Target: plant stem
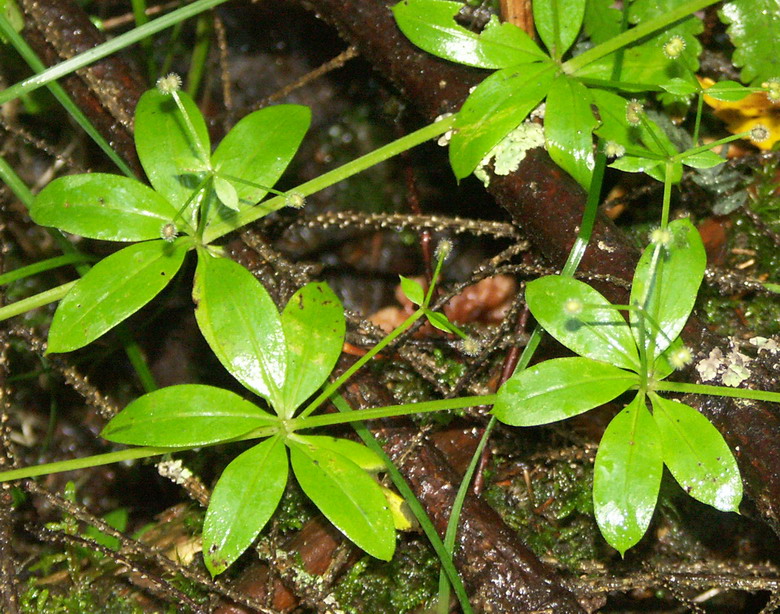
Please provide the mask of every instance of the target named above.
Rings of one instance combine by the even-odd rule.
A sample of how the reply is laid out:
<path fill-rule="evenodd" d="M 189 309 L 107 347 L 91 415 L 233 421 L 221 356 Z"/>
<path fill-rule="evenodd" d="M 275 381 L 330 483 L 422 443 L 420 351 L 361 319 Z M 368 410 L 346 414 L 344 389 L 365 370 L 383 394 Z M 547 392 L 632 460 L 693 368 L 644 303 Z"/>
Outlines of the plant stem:
<path fill-rule="evenodd" d="M 197 0 L 192 3 L 151 21 L 143 26 L 134 29 L 80 54 L 47 69 L 0 92 L 0 105 L 38 88 L 129 46 L 178 23 L 224 3 L 227 0 Z"/>
<path fill-rule="evenodd" d="M 733 141 L 750 137 L 750 131 L 744 132 L 728 136 L 713 142 L 702 145 L 689 149 L 670 158 L 670 162 L 684 162 L 687 157 L 706 151 L 711 150 L 715 147 L 732 142 Z"/>
<path fill-rule="evenodd" d="M 436 400 L 410 404 L 395 405 L 356 411 L 348 415 L 326 414 L 309 417 L 298 417 L 287 421 L 287 428 L 294 431 L 347 423 L 357 420 L 369 420 L 457 409 L 486 405 L 493 405 L 497 398 L 497 394 L 485 395 Z"/>
<path fill-rule="evenodd" d="M 15 302 L 0 308 L 0 321 L 25 313 L 31 310 L 57 301 L 63 298 L 77 282 L 77 280 L 56 287 L 27 298 L 19 300 Z"/>
<path fill-rule="evenodd" d="M 15 480 L 68 471 L 77 470 L 114 463 L 171 453 L 192 448 L 148 447 L 131 448 L 109 453 L 39 465 L 0 472 L 0 482 Z"/>
<path fill-rule="evenodd" d="M 7 273 L 0 275 L 0 285 L 5 285 L 15 281 L 36 275 L 43 272 L 71 264 L 76 263 L 88 262 L 95 259 L 84 254 L 74 253 L 51 258 L 7 272 Z"/>
<path fill-rule="evenodd" d="M 444 133 L 452 128 L 456 116 L 450 116 L 420 129 L 367 154 L 288 191 L 290 193 L 297 193 L 305 197 L 332 185 Z M 205 230 L 203 240 L 207 244 L 242 226 L 250 223 L 286 205 L 286 196 L 276 196 L 259 204 L 252 208 L 243 210 L 228 220 L 214 224 Z"/>
<path fill-rule="evenodd" d="M 715 396 L 738 398 L 761 401 L 780 403 L 780 393 L 768 391 L 700 384 L 678 382 L 660 381 L 655 383 L 654 387 L 656 391 L 661 391 L 683 393 L 703 394 Z"/>
<path fill-rule="evenodd" d="M 664 28 L 677 21 L 685 18 L 695 12 L 718 2 L 720 0 L 692 0 L 655 18 L 642 23 L 631 29 L 627 30 L 615 37 L 565 62 L 562 66 L 563 71 L 568 74 L 575 74 L 577 70 L 637 41 L 644 37 Z"/>
<path fill-rule="evenodd" d="M 429 540 L 440 561 L 442 568 L 442 573 L 446 574 L 458 598 L 464 614 L 472 614 L 472 610 L 460 577 L 454 566 L 450 552 L 445 547 L 427 513 L 402 475 L 390 458 L 386 454 L 376 439 L 363 422 L 358 421 L 351 424 L 358 435 L 369 448 L 382 458 L 386 465 L 388 474 L 399 492 L 403 497 Z M 339 411 L 348 414 L 353 413 L 352 409 L 340 394 L 336 394 L 333 398 L 333 403 Z"/>
<path fill-rule="evenodd" d="M 58 102 L 62 105 L 88 135 L 127 177 L 135 177 L 135 174 L 120 156 L 114 151 L 109 143 L 92 124 L 87 117 L 81 110 L 70 98 L 63 88 L 57 83 L 50 83 L 49 89 Z M 4 16 L 0 12 L 0 31 L 9 40 L 31 69 L 37 72 L 45 71 L 46 67 L 27 43 L 13 28 Z M 5 103 L 12 98 L 5 98 L 9 89 L 0 93 L 0 97 Z"/>

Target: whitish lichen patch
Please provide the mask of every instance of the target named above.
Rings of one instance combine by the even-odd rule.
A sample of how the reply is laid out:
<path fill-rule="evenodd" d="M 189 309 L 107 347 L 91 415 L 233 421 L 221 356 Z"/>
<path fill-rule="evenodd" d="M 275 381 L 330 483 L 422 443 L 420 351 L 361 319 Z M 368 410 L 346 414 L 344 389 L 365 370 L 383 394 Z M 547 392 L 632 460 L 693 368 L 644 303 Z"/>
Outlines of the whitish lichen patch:
<path fill-rule="evenodd" d="M 520 163 L 525 158 L 527 150 L 544 146 L 545 140 L 542 126 L 533 122 L 524 122 L 510 133 L 491 150 L 474 171 L 475 176 L 481 180 L 486 187 L 489 185 L 489 177 L 484 168 L 494 159 L 494 172 L 498 175 L 507 175 L 517 169 Z"/>
<path fill-rule="evenodd" d="M 734 349 L 724 356 L 720 348 L 713 348 L 706 359 L 702 360 L 695 366 L 703 382 L 715 381 L 719 377 L 723 385 L 731 387 L 737 387 L 750 377 L 751 373 L 747 366 L 752 359 Z"/>

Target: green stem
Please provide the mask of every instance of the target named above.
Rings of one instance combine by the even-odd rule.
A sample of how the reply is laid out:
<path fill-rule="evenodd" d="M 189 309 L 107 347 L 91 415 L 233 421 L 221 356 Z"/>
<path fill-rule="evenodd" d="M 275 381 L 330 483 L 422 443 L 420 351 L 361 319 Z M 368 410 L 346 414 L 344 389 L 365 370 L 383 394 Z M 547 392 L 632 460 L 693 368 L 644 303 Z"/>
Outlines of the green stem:
<path fill-rule="evenodd" d="M 697 97 L 697 108 L 694 127 L 693 136 L 693 143 L 698 145 L 699 141 L 700 126 L 702 117 L 703 109 L 704 97 L 704 92 L 700 90 Z"/>
<path fill-rule="evenodd" d="M 155 19 L 144 25 L 116 37 L 100 45 L 49 68 L 0 92 L 0 104 L 21 96 L 88 65 L 187 19 L 222 4 L 228 0 L 198 0 L 172 12 Z"/>
<path fill-rule="evenodd" d="M 297 419 L 304 419 L 308 416 L 341 387 L 348 379 L 401 334 L 414 324 L 424 313 L 422 309 L 418 309 L 399 326 L 382 339 L 370 350 L 353 364 L 335 380 L 328 385 L 299 415 Z"/>
<path fill-rule="evenodd" d="M 25 313 L 33 309 L 61 300 L 77 282 L 77 280 L 67 283 L 24 299 L 19 300 L 11 304 L 0 308 L 0 321 Z"/>
<path fill-rule="evenodd" d="M 382 458 L 387 468 L 387 472 L 398 491 L 405 500 L 430 542 L 440 561 L 443 571 L 447 576 L 459 601 L 464 614 L 473 614 L 466 592 L 459 575 L 453 564 L 451 554 L 445 547 L 427 513 L 402 475 L 384 451 L 374 435 L 368 429 L 363 422 L 358 421 L 352 423 L 357 434 L 369 448 Z M 348 414 L 354 412 L 348 404 L 339 394 L 333 396 L 333 403 L 339 411 Z"/>
<path fill-rule="evenodd" d="M 192 448 L 150 447 L 141 447 L 139 448 L 131 448 L 109 453 L 39 465 L 0 472 L 0 482 L 15 480 L 69 471 L 77 470 L 114 463 L 171 453 Z"/>
<path fill-rule="evenodd" d="M 5 285 L 15 281 L 36 275 L 40 273 L 71 264 L 91 261 L 95 259 L 82 253 L 75 253 L 55 257 L 16 269 L 4 274 L 0 275 L 0 285 Z"/>
<path fill-rule="evenodd" d="M 655 383 L 654 387 L 656 391 L 661 391 L 683 393 L 703 394 L 715 396 L 738 398 L 761 401 L 780 403 L 780 393 L 768 391 L 751 389 L 688 383 L 661 381 Z"/>
<path fill-rule="evenodd" d="M 342 166 L 326 173 L 289 191 L 305 197 L 332 185 L 444 133 L 452 128 L 456 116 L 450 116 L 420 129 Z M 207 244 L 240 227 L 255 221 L 273 211 L 286 205 L 286 196 L 276 196 L 253 207 L 241 211 L 228 220 L 214 224 L 208 228 L 204 234 L 203 240 Z"/>
<path fill-rule="evenodd" d="M 186 90 L 189 95 L 194 98 L 197 94 L 204 72 L 211 44 L 211 39 L 213 31 L 213 21 L 211 15 L 203 14 L 198 17 L 196 26 L 195 39 L 195 44 L 190 57 L 190 65 L 186 81 Z"/>
<path fill-rule="evenodd" d="M 695 147 L 680 153 L 670 158 L 670 162 L 674 163 L 679 162 L 683 162 L 687 157 L 706 151 L 711 150 L 715 147 L 729 143 L 733 141 L 750 137 L 750 131 L 744 132 L 728 136 L 713 142 Z"/>
<path fill-rule="evenodd" d="M 49 89 L 55 98 L 68 112 L 88 135 L 124 174 L 130 177 L 135 177 L 135 174 L 120 156 L 114 151 L 109 143 L 92 124 L 83 112 L 70 98 L 62 87 L 56 83 L 50 83 Z M 45 71 L 46 67 L 27 43 L 13 28 L 4 16 L 0 13 L 0 31 L 12 44 L 32 70 L 38 72 Z M 6 97 L 8 92 L 12 87 L 0 93 L 3 104 L 12 98 Z"/>
<path fill-rule="evenodd" d="M 714 4 L 720 0 L 691 0 L 655 18 L 642 23 L 595 47 L 569 60 L 562 65 L 563 71 L 568 74 L 575 74 L 577 70 L 637 41 L 664 28 L 677 21 L 685 18 L 695 12 Z"/>
<path fill-rule="evenodd" d="M 347 416 L 336 414 L 324 414 L 306 418 L 298 417 L 287 421 L 287 429 L 295 431 L 303 429 L 310 429 L 352 422 L 356 420 L 369 420 L 416 414 L 427 413 L 487 405 L 493 405 L 497 398 L 497 394 L 445 399 L 409 404 L 395 405 L 357 411 Z"/>

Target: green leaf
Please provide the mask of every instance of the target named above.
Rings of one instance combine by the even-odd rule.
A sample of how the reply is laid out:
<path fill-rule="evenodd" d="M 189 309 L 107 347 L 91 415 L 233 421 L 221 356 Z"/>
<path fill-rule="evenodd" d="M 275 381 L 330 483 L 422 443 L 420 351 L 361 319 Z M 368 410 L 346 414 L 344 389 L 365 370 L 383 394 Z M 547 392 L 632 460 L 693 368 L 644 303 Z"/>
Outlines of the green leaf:
<path fill-rule="evenodd" d="M 638 396 L 610 422 L 601 440 L 595 461 L 593 483 L 593 496 L 595 517 L 601 532 L 609 544 L 623 554 L 640 540 L 645 533 L 652 518 L 658 496 L 663 470 L 662 449 L 658 430 L 645 405 L 643 396 Z"/>
<path fill-rule="evenodd" d="M 243 452 L 228 465 L 214 488 L 203 525 L 203 550 L 205 563 L 212 576 L 222 573 L 250 546 L 275 511 L 284 492 L 288 476 L 288 464 L 286 450 L 281 436 L 275 436 Z"/>
<path fill-rule="evenodd" d="M 724 162 L 726 160 L 711 150 L 704 151 L 689 155 L 682 159 L 682 163 L 686 166 L 694 168 L 705 169 L 712 168 Z"/>
<path fill-rule="evenodd" d="M 310 124 L 311 113 L 307 106 L 295 105 L 276 105 L 256 111 L 242 118 L 230 131 L 220 143 L 211 159 L 212 165 L 222 178 L 229 180 L 237 195 L 237 207 L 241 209 L 253 206 L 261 200 L 278 180 L 294 156 Z M 210 209 L 210 217 L 217 215 L 216 209 Z"/>
<path fill-rule="evenodd" d="M 429 323 L 435 328 L 447 333 L 456 334 L 454 327 L 444 313 L 426 310 L 425 315 Z"/>
<path fill-rule="evenodd" d="M 672 354 L 680 350 L 684 347 L 682 340 L 678 337 L 662 352 L 657 357 L 653 365 L 652 377 L 657 380 L 663 380 L 676 370 L 674 366 L 671 363 L 671 358 Z"/>
<path fill-rule="evenodd" d="M 354 543 L 371 555 L 382 560 L 391 560 L 395 548 L 395 535 L 394 522 L 385 497 L 379 485 L 362 469 L 346 457 L 325 447 L 314 447 L 288 438 L 293 470 L 301 488 L 327 518 Z"/>
<path fill-rule="evenodd" d="M 728 25 L 727 31 L 735 49 L 731 59 L 735 65 L 742 67 L 741 80 L 757 87 L 767 80 L 780 77 L 780 40 L 777 35 L 780 30 L 780 7 L 776 0 L 731 0 L 724 3 L 720 12 L 721 20 Z"/>
<path fill-rule="evenodd" d="M 696 499 L 723 511 L 738 511 L 742 496 L 742 482 L 737 464 L 731 451 L 718 430 L 701 414 L 690 406 L 663 398 L 651 392 L 654 415 L 662 444 L 664 461 L 675 479 L 686 492 Z"/>
<path fill-rule="evenodd" d="M 628 172 L 643 172 L 661 181 L 663 180 L 663 175 L 665 163 L 656 159 L 647 158 L 628 155 L 624 155 L 610 164 L 609 167 Z"/>
<path fill-rule="evenodd" d="M 676 96 L 683 97 L 689 97 L 699 92 L 700 88 L 690 81 L 679 77 L 675 77 L 668 82 L 660 84 L 660 87 L 664 90 Z"/>
<path fill-rule="evenodd" d="M 584 19 L 586 0 L 533 0 L 533 11 L 536 28 L 542 40 L 545 44 L 553 58 L 559 60 L 575 41 L 582 25 Z"/>
<path fill-rule="evenodd" d="M 277 412 L 282 400 L 281 391 L 284 385 L 286 370 L 286 347 L 280 316 L 274 303 L 263 286 L 245 268 L 229 259 L 215 257 L 204 250 L 199 250 L 193 295 L 193 299 L 197 305 L 195 315 L 202 334 L 224 367 L 246 387 L 268 400 Z"/>
<path fill-rule="evenodd" d="M 467 99 L 457 116 L 454 126 L 455 130 L 450 142 L 449 157 L 456 178 L 461 179 L 469 175 L 493 148 L 517 126 L 545 97 L 555 75 L 556 66 L 548 62 L 535 62 L 501 70 L 486 78 Z"/>
<path fill-rule="evenodd" d="M 515 426 L 534 426 L 562 420 L 582 413 L 612 400 L 639 382 L 637 375 L 606 363 L 579 357 L 571 357 L 545 361 L 532 367 L 517 372 L 502 385 L 492 412 L 502 422 Z"/>
<path fill-rule="evenodd" d="M 425 291 L 420 283 L 415 280 L 399 275 L 401 289 L 405 296 L 413 303 L 420 306 L 424 301 L 425 295 Z"/>
<path fill-rule="evenodd" d="M 101 436 L 113 442 L 134 445 L 169 447 L 197 446 L 211 444 L 235 438 L 261 427 L 278 425 L 279 419 L 230 391 L 206 385 L 175 385 L 146 394 L 132 402 L 111 420 L 102 431 Z"/>
<path fill-rule="evenodd" d="M 614 0 L 588 0 L 586 3 L 583 25 L 585 32 L 595 46 L 613 38 L 621 33 L 622 19 L 622 14 L 620 10 L 613 8 Z"/>
<path fill-rule="evenodd" d="M 644 337 L 648 353 L 653 357 L 664 351 L 681 332 L 693 308 L 706 266 L 706 254 L 699 232 L 688 219 L 677 219 L 668 224 L 668 230 L 671 235 L 668 245 L 650 244 L 644 251 L 635 271 L 630 298 L 631 304 L 643 307 L 650 320 L 644 319 Z M 640 343 L 640 315 L 632 310 L 630 319 L 635 339 Z"/>
<path fill-rule="evenodd" d="M 185 255 L 192 242 L 189 238 L 183 237 L 172 243 L 161 240 L 140 243 L 128 246 L 97 263 L 70 291 L 60 303 L 54 315 L 48 338 L 48 353 L 71 352 L 90 343 L 137 311 L 156 296 L 171 280 L 181 266 Z"/>
<path fill-rule="evenodd" d="M 327 449 L 343 456 L 347 458 L 363 470 L 373 474 L 385 471 L 386 467 L 382 458 L 375 452 L 364 445 L 358 443 L 347 439 L 327 436 L 310 436 L 296 435 L 297 439 L 315 448 Z"/>
<path fill-rule="evenodd" d="M 451 61 L 475 67 L 491 69 L 502 68 L 547 57 L 522 29 L 508 23 L 500 24 L 494 16 L 479 35 L 455 23 L 454 17 L 463 7 L 463 3 L 440 0 L 402 0 L 392 8 L 399 29 L 416 45 L 429 53 Z"/>
<path fill-rule="evenodd" d="M 236 190 L 232 183 L 228 180 L 218 176 L 213 178 L 213 187 L 219 200 L 222 204 L 230 209 L 237 211 L 239 210 L 238 195 Z"/>
<path fill-rule="evenodd" d="M 282 404 L 276 409 L 288 417 L 326 381 L 341 354 L 345 333 L 344 309 L 338 298 L 326 283 L 310 283 L 296 292 L 287 304 L 281 315 L 281 323 L 287 347 L 287 365 L 285 382 L 281 392 Z"/>
<path fill-rule="evenodd" d="M 567 172 L 582 186 L 587 190 L 590 184 L 595 161 L 593 153 L 593 142 L 592 131 L 598 125 L 591 109 L 591 99 L 588 89 L 576 80 L 566 75 L 561 75 L 552 82 L 547 98 L 544 126 L 547 149 L 552 159 Z"/>
<path fill-rule="evenodd" d="M 173 97 L 152 89 L 143 94 L 136 108 L 135 119 L 135 142 L 139 158 L 152 186 L 179 211 L 190 198 L 201 181 L 200 171 L 206 168 L 209 160 L 204 160 L 198 148 L 191 138 Z M 184 92 L 179 92 L 179 96 L 205 152 L 210 153 L 210 142 L 206 124 L 195 102 Z M 190 206 L 186 221 L 194 226 L 195 201 Z"/>
<path fill-rule="evenodd" d="M 163 225 L 174 222 L 178 211 L 164 198 L 148 187 L 133 179 L 116 175 L 96 173 L 60 177 L 48 184 L 35 198 L 30 208 L 30 215 L 37 224 L 55 227 L 67 232 L 94 239 L 117 241 L 138 241 L 160 238 Z"/>
<path fill-rule="evenodd" d="M 558 341 L 579 355 L 635 371 L 639 369 L 639 359 L 635 342 L 628 325 L 620 313 L 597 291 L 584 283 L 569 277 L 547 276 L 531 281 L 526 288 L 526 303 L 541 326 Z"/>
<path fill-rule="evenodd" d="M 737 82 L 728 80 L 724 80 L 714 84 L 705 90 L 707 95 L 718 100 L 724 101 L 735 102 L 741 100 L 752 93 L 750 89 Z"/>

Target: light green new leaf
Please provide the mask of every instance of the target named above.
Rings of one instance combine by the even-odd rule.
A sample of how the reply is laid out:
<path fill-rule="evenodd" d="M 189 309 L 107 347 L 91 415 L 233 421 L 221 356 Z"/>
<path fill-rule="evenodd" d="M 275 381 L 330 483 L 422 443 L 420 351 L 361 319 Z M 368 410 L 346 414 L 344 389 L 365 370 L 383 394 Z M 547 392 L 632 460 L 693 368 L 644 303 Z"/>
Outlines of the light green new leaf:
<path fill-rule="evenodd" d="M 312 447 L 327 449 L 346 457 L 362 469 L 370 473 L 377 473 L 385 471 L 386 467 L 384 462 L 378 454 L 364 445 L 347 439 L 325 436 L 307 436 L 295 434 L 296 439 L 305 443 Z"/>
<path fill-rule="evenodd" d="M 308 107 L 297 105 L 276 105 L 256 111 L 242 118 L 230 131 L 220 143 L 211 159 L 214 168 L 222 178 L 228 180 L 236 192 L 238 209 L 252 207 L 263 198 L 280 177 L 294 156 L 310 124 L 311 113 Z M 210 218 L 218 214 L 215 207 L 209 211 Z"/>
<path fill-rule="evenodd" d="M 462 3 L 443 0 L 403 0 L 392 8 L 399 29 L 416 45 L 429 53 L 451 61 L 475 67 L 491 69 L 502 68 L 537 59 L 542 59 L 546 56 L 523 30 L 509 23 L 500 24 L 494 16 L 479 35 L 456 23 L 453 18 L 463 7 Z"/>
<path fill-rule="evenodd" d="M 515 426 L 534 426 L 562 420 L 582 413 L 612 400 L 639 382 L 638 375 L 608 364 L 581 357 L 571 357 L 545 361 L 516 373 L 505 382 L 498 391 L 498 397 L 492 412 L 501 422 Z"/>
<path fill-rule="evenodd" d="M 146 394 L 132 402 L 111 420 L 102 431 L 101 436 L 113 442 L 135 445 L 180 447 L 205 445 L 227 440 L 243 435 L 256 428 L 278 425 L 278 419 L 232 392 L 224 389 L 203 385 L 179 385 L 168 387 Z"/>
<path fill-rule="evenodd" d="M 191 138 L 173 97 L 152 89 L 143 94 L 136 108 L 135 119 L 135 142 L 139 158 L 152 186 L 178 210 L 189 200 L 202 179 L 198 171 L 206 168 L 208 162 Z M 210 153 L 210 142 L 206 124 L 195 102 L 184 92 L 178 92 L 206 156 Z M 192 213 L 195 209 L 195 202 L 190 205 L 190 215 L 184 216 L 188 223 L 193 223 Z"/>
<path fill-rule="evenodd" d="M 354 543 L 372 556 L 384 560 L 391 560 L 396 543 L 393 517 L 381 488 L 366 472 L 346 457 L 325 447 L 314 447 L 288 439 L 293 470 L 301 488 L 327 518 Z"/>
<path fill-rule="evenodd" d="M 651 399 L 654 411 L 653 417 L 658 428 L 663 450 L 663 459 L 675 479 L 686 492 L 696 499 L 723 511 L 738 511 L 743 489 L 738 466 L 731 451 L 718 430 L 701 414 L 690 406 L 663 398 L 651 392 Z"/>
<path fill-rule="evenodd" d="M 756 86 L 767 80 L 780 77 L 780 39 L 777 34 L 780 30 L 780 6 L 776 0 L 731 0 L 724 3 L 720 12 L 721 19 L 728 25 L 727 31 L 735 49 L 732 59 L 735 65 L 742 67 L 741 78 L 743 82 Z"/>
<path fill-rule="evenodd" d="M 449 150 L 449 157 L 456 178 L 461 179 L 469 175 L 492 149 L 496 145 L 525 119 L 525 118 L 545 97 L 555 75 L 556 66 L 549 62 L 534 62 L 500 70 L 487 78 L 472 92 L 457 115 Z"/>
<path fill-rule="evenodd" d="M 413 279 L 399 275 L 401 289 L 405 296 L 413 303 L 420 306 L 424 301 L 425 295 L 425 291 L 420 283 Z"/>
<path fill-rule="evenodd" d="M 136 180 L 112 174 L 90 173 L 61 177 L 51 182 L 36 196 L 30 208 L 30 215 L 37 224 L 55 227 L 70 233 L 99 240 L 122 241 L 140 241 L 160 238 L 163 226 L 174 221 L 178 213 L 170 202 L 148 187 Z"/>
<path fill-rule="evenodd" d="M 635 270 L 630 298 L 631 304 L 641 306 L 649 317 L 644 319 L 644 337 L 648 353 L 653 357 L 664 351 L 681 332 L 693 308 L 706 266 L 706 254 L 699 232 L 688 219 L 679 219 L 671 222 L 668 227 L 671 237 L 669 245 L 651 244 L 645 249 Z M 630 318 L 634 336 L 640 343 L 640 314 L 632 310 Z"/>
<path fill-rule="evenodd" d="M 586 0 L 533 0 L 533 12 L 536 29 L 549 51 L 552 57 L 559 60 L 575 41 L 582 25 L 585 12 Z"/>
<path fill-rule="evenodd" d="M 712 168 L 724 162 L 726 160 L 711 150 L 708 150 L 685 156 L 682 160 L 683 165 L 688 166 L 693 168 L 704 169 Z"/>
<path fill-rule="evenodd" d="M 435 328 L 444 332 L 449 333 L 456 334 L 454 327 L 444 313 L 426 310 L 425 315 L 429 323 Z"/>
<path fill-rule="evenodd" d="M 591 99 L 588 89 L 576 80 L 566 75 L 561 75 L 553 81 L 547 97 L 544 128 L 547 149 L 552 159 L 567 172 L 582 186 L 587 190 L 590 185 L 593 169 L 595 165 L 592 131 L 596 127 L 597 122 L 591 109 Z"/>
<path fill-rule="evenodd" d="M 723 101 L 728 101 L 733 102 L 741 100 L 752 93 L 750 89 L 737 82 L 728 80 L 724 80 L 716 83 L 706 89 L 706 94 L 712 98 Z"/>
<path fill-rule="evenodd" d="M 283 494 L 288 479 L 288 463 L 286 450 L 281 436 L 275 436 L 243 452 L 228 465 L 214 488 L 203 525 L 203 550 L 205 565 L 213 576 L 223 573 L 250 546 L 275 511 Z"/>
<path fill-rule="evenodd" d="M 546 276 L 528 283 L 525 294 L 528 307 L 541 326 L 557 340 L 577 354 L 597 361 L 606 362 L 616 366 L 637 371 L 640 363 L 636 346 L 629 327 L 622 315 L 596 290 L 584 283 L 569 277 L 555 276 Z"/>
<path fill-rule="evenodd" d="M 218 199 L 222 204 L 230 209 L 237 211 L 239 210 L 238 194 L 232 183 L 228 180 L 218 176 L 213 178 L 213 187 Z"/>
<path fill-rule="evenodd" d="M 689 80 L 677 77 L 675 77 L 668 82 L 660 84 L 660 87 L 665 91 L 679 97 L 689 97 L 697 93 L 701 90 L 701 86 L 697 87 L 697 83 L 693 83 Z"/>
<path fill-rule="evenodd" d="M 172 244 L 162 240 L 144 242 L 128 246 L 98 262 L 70 291 L 60 303 L 56 311 L 50 328 L 48 340 L 48 352 L 53 353 L 73 351 L 90 343 L 137 311 L 156 296 L 171 280 L 181 266 L 185 255 L 192 241 L 188 238 L 182 237 Z"/>
<path fill-rule="evenodd" d="M 645 405 L 643 396 L 638 396 L 610 422 L 601 440 L 595 461 L 593 483 L 594 513 L 601 532 L 609 544 L 622 554 L 637 543 L 645 533 L 652 518 L 658 496 L 663 470 L 662 449 L 658 430 Z"/>
<path fill-rule="evenodd" d="M 345 332 L 344 310 L 338 298 L 326 283 L 310 283 L 296 292 L 287 304 L 281 315 L 281 323 L 287 348 L 287 365 L 285 381 L 281 392 L 282 404 L 276 410 L 289 417 L 293 415 L 296 409 L 324 383 L 334 367 L 342 351 Z"/>
<path fill-rule="evenodd" d="M 204 250 L 199 250 L 193 293 L 193 299 L 197 305 L 195 313 L 200 330 L 217 357 L 227 370 L 246 387 L 268 400 L 277 412 L 281 399 L 281 390 L 284 384 L 286 369 L 286 351 L 284 335 L 279 314 L 275 305 L 265 289 L 245 268 L 229 259 L 214 257 Z"/>

